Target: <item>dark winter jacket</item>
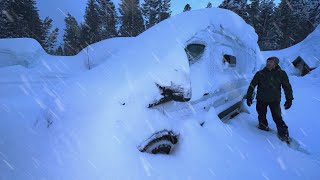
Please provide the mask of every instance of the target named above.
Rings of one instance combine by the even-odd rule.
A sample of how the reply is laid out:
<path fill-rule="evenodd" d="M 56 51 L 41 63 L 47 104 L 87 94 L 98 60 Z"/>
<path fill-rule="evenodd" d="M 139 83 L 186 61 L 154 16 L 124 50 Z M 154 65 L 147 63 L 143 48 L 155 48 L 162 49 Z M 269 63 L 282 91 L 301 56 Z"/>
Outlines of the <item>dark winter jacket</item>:
<path fill-rule="evenodd" d="M 259 101 L 269 102 L 276 101 L 281 101 L 281 85 L 284 90 L 286 99 L 287 100 L 291 100 L 295 99 L 293 97 L 292 88 L 287 75 L 286 72 L 281 69 L 279 65 L 277 65 L 274 69 L 270 71 L 266 67 L 262 70 L 258 71 L 251 82 L 247 92 L 247 98 L 252 97 L 253 92 L 256 86 L 258 86 L 256 99 Z"/>

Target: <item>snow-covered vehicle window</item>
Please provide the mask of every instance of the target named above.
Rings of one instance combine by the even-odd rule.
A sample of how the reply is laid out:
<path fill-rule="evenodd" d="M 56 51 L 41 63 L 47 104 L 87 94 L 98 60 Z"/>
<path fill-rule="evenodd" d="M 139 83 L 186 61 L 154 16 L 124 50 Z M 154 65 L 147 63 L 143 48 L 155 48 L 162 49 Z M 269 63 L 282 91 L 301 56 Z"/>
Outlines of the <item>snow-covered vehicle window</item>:
<path fill-rule="evenodd" d="M 196 61 L 200 59 L 200 58 L 203 54 L 205 49 L 205 45 L 201 44 L 189 44 L 185 49 L 186 52 L 188 56 L 189 62 L 191 64 L 195 63 Z"/>
<path fill-rule="evenodd" d="M 236 57 L 234 56 L 225 54 L 223 57 L 223 61 L 224 63 L 228 63 L 229 67 L 235 67 L 236 65 Z"/>

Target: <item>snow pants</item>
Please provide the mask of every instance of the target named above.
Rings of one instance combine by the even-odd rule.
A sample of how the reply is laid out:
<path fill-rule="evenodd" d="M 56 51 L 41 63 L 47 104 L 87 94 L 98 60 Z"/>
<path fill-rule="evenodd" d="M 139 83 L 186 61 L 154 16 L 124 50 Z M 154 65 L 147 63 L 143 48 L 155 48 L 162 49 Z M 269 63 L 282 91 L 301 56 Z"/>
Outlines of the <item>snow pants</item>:
<path fill-rule="evenodd" d="M 279 101 L 267 102 L 261 101 L 257 101 L 256 108 L 258 115 L 259 125 L 261 125 L 267 127 L 268 127 L 268 122 L 266 118 L 267 110 L 268 105 L 271 111 L 273 120 L 275 123 L 276 124 L 279 136 L 288 136 L 289 138 L 288 128 L 282 118 L 281 111 L 280 103 Z"/>

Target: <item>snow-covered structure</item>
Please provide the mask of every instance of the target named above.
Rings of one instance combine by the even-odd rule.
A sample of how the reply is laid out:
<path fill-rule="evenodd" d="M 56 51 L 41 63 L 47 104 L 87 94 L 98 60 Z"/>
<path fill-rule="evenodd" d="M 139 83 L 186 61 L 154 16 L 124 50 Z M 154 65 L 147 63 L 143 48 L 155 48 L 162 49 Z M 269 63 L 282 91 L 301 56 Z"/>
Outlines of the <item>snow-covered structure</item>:
<path fill-rule="evenodd" d="M 249 141 L 237 134 L 233 134 L 232 129 L 222 124 L 217 114 L 241 100 L 246 86 L 255 71 L 260 68 L 262 59 L 257 42 L 257 36 L 252 28 L 237 15 L 227 10 L 213 8 L 188 12 L 169 18 L 135 38 L 117 40 L 112 39 L 97 43 L 73 57 L 63 57 L 66 61 L 54 61 L 43 59 L 29 69 L 18 66 L 5 66 L 0 69 L 0 73 L 11 75 L 21 71 L 26 73 L 16 75 L 17 82 L 3 83 L 0 90 L 5 95 L 0 97 L 0 156 L 2 160 L 0 164 L 0 179 L 177 179 L 185 178 L 210 179 L 215 175 L 219 179 L 233 179 L 244 176 L 255 179 L 285 175 L 289 180 L 296 176 L 296 171 L 310 179 L 314 178 L 318 168 L 316 163 L 298 155 L 296 164 L 293 159 L 287 162 L 295 168 L 284 171 L 286 157 L 276 157 L 282 168 L 274 168 L 273 156 L 269 147 L 260 149 L 266 155 L 260 169 L 256 167 L 261 161 L 261 155 L 257 155 L 253 148 L 248 146 Z M 69 75 L 64 78 L 58 77 L 54 81 L 46 76 L 49 72 L 65 72 L 64 68 L 68 69 Z M 184 117 L 171 113 L 170 110 L 185 110 L 187 104 L 191 113 L 183 113 Z M 88 57 L 95 62 L 89 71 L 86 64 Z M 30 75 L 41 70 L 43 79 Z M 171 153 L 170 157 L 160 154 L 154 155 L 140 151 L 155 153 Z M 112 49 L 107 52 L 104 43 L 109 44 Z M 305 170 L 296 169 L 303 163 Z M 209 108 L 205 111 L 200 111 L 201 107 Z M 207 122 L 202 128 L 199 122 Z M 122 46 L 111 46 L 117 42 Z M 270 147 L 283 147 L 277 144 Z M 51 61 L 50 66 L 44 65 Z M 48 58 L 58 58 L 44 55 Z"/>
<path fill-rule="evenodd" d="M 320 26 L 319 26 L 301 42 L 295 45 L 288 48 L 276 51 L 268 51 L 262 52 L 264 59 L 267 59 L 268 57 L 275 56 L 279 58 L 280 60 L 280 66 L 287 71 L 288 74 L 295 75 L 304 75 L 310 71 L 320 66 L 320 53 L 319 49 L 320 45 Z"/>

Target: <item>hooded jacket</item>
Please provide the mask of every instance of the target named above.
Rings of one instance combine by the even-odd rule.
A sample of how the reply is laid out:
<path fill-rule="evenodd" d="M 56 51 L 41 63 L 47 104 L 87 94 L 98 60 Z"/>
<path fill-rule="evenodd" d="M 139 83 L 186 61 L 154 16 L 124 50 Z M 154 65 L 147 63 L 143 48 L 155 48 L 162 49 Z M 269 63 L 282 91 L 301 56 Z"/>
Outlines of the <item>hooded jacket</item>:
<path fill-rule="evenodd" d="M 281 101 L 281 85 L 284 90 L 286 100 L 294 100 L 293 96 L 292 87 L 290 83 L 286 72 L 281 69 L 279 65 L 276 65 L 276 67 L 270 71 L 267 67 L 259 71 L 255 74 L 253 79 L 251 82 L 247 92 L 247 97 L 252 99 L 252 95 L 255 88 L 257 85 L 257 94 L 256 99 L 259 101 L 269 102 L 276 101 Z"/>

